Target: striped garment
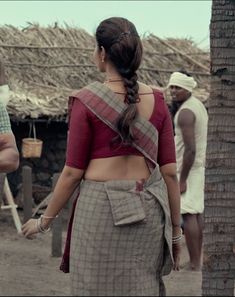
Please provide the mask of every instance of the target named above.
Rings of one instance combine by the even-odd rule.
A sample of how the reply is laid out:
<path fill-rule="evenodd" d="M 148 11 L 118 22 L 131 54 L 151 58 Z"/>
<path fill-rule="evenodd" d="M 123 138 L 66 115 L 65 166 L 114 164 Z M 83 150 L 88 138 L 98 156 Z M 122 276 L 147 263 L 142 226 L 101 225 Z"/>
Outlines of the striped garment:
<path fill-rule="evenodd" d="M 11 126 L 9 116 L 3 103 L 0 100 L 0 134 L 7 133 L 11 132 Z"/>

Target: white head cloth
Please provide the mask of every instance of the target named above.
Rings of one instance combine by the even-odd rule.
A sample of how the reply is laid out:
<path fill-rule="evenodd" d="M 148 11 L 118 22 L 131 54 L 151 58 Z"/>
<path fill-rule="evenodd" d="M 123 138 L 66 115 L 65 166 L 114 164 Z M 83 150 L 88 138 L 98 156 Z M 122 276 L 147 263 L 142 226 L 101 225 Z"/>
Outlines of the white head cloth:
<path fill-rule="evenodd" d="M 195 81 L 193 77 L 190 77 L 182 73 L 178 72 L 175 72 L 171 74 L 169 82 L 167 87 L 169 88 L 169 87 L 173 85 L 173 86 L 177 86 L 187 90 L 190 92 L 197 86 L 197 82 Z"/>
<path fill-rule="evenodd" d="M 5 106 L 7 105 L 10 98 L 10 94 L 9 87 L 8 85 L 1 85 L 0 88 L 0 100 L 4 105 Z"/>

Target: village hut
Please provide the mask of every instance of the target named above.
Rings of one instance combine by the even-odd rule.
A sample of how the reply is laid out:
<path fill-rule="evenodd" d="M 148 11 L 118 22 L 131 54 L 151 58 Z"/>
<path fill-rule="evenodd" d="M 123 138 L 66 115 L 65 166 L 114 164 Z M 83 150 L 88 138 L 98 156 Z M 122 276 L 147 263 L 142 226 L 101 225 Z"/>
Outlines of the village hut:
<path fill-rule="evenodd" d="M 53 173 L 60 172 L 64 164 L 67 133 L 67 103 L 69 94 L 75 89 L 80 89 L 85 85 L 96 80 L 103 81 L 104 77 L 97 70 L 92 61 L 92 56 L 95 43 L 94 37 L 82 29 L 65 25 L 63 27 L 56 24 L 46 27 L 41 27 L 37 24 L 28 24 L 26 28 L 21 29 L 8 25 L 0 27 L 0 58 L 4 62 L 11 92 L 10 100 L 7 107 L 11 120 L 12 128 L 16 138 L 19 151 L 22 152 L 22 138 L 33 137 L 42 140 L 42 152 L 39 158 L 25 158 L 21 155 L 20 167 L 16 172 L 9 174 L 9 181 L 15 196 L 22 181 L 21 172 L 24 165 L 32 166 L 33 173 L 33 183 L 39 187 L 50 189 Z M 166 86 L 170 75 L 173 71 L 184 70 L 193 75 L 199 84 L 195 93 L 202 101 L 206 101 L 209 93 L 209 53 L 204 51 L 195 45 L 191 39 L 179 39 L 169 38 L 164 40 L 152 34 L 147 36 L 141 36 L 144 48 L 144 54 L 142 64 L 138 73 L 140 81 L 162 88 Z M 165 96 L 168 102 L 170 97 L 166 91 Z M 33 128 L 35 128 L 36 135 L 32 135 Z"/>

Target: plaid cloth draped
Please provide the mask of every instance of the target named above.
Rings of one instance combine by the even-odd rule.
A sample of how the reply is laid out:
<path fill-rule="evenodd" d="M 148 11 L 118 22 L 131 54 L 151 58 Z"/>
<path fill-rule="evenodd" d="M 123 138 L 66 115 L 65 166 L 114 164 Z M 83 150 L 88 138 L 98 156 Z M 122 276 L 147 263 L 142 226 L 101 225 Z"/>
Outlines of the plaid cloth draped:
<path fill-rule="evenodd" d="M 8 133 L 11 132 L 11 126 L 9 116 L 6 110 L 6 108 L 2 102 L 1 101 L 1 97 L 0 99 L 0 124 L 1 122 L 0 127 L 0 134 Z"/>
<path fill-rule="evenodd" d="M 90 84 L 78 92 L 73 93 L 70 100 L 78 99 L 82 102 L 101 120 L 105 123 L 112 129 L 117 132 L 116 125 L 117 120 L 122 112 L 126 109 L 126 104 L 121 101 L 114 92 L 104 85 L 98 82 L 93 82 L 95 83 Z M 152 163 L 151 168 L 158 166 L 157 162 L 158 146 L 158 132 L 151 122 L 140 116 L 138 116 L 133 128 L 133 132 L 135 139 L 133 144 L 146 158 L 146 159 Z"/>
<path fill-rule="evenodd" d="M 161 276 L 169 273 L 172 268 L 171 235 L 172 237 L 171 223 L 166 186 L 161 176 L 157 162 L 157 154 L 158 132 L 152 124 L 143 118 L 139 117 L 134 126 L 134 134 L 136 138 L 134 145 L 146 158 L 150 167 L 151 175 L 147 181 L 129 181 L 123 180 L 117 181 L 97 182 L 85 180 L 81 181 L 79 199 L 75 202 L 73 212 L 69 224 L 66 244 L 60 269 L 66 272 L 71 272 L 71 286 L 73 296 L 153 296 L 164 295 L 164 287 Z M 115 124 L 117 118 L 125 108 L 125 104 L 115 97 L 116 96 L 110 89 L 97 82 L 86 87 L 71 97 L 79 99 L 94 113 L 111 128 L 116 131 Z"/>

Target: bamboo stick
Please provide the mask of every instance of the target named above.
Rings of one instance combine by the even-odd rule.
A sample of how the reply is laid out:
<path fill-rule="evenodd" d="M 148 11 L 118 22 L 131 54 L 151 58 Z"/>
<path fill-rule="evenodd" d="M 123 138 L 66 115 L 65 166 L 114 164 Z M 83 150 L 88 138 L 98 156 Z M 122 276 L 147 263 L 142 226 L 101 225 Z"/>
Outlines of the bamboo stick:
<path fill-rule="evenodd" d="M 5 179 L 4 188 L 4 192 L 6 196 L 7 201 L 11 210 L 11 211 L 16 228 L 19 234 L 20 232 L 21 234 L 21 223 L 17 210 L 17 206 L 14 202 L 14 201 L 9 185 L 7 177 Z"/>

